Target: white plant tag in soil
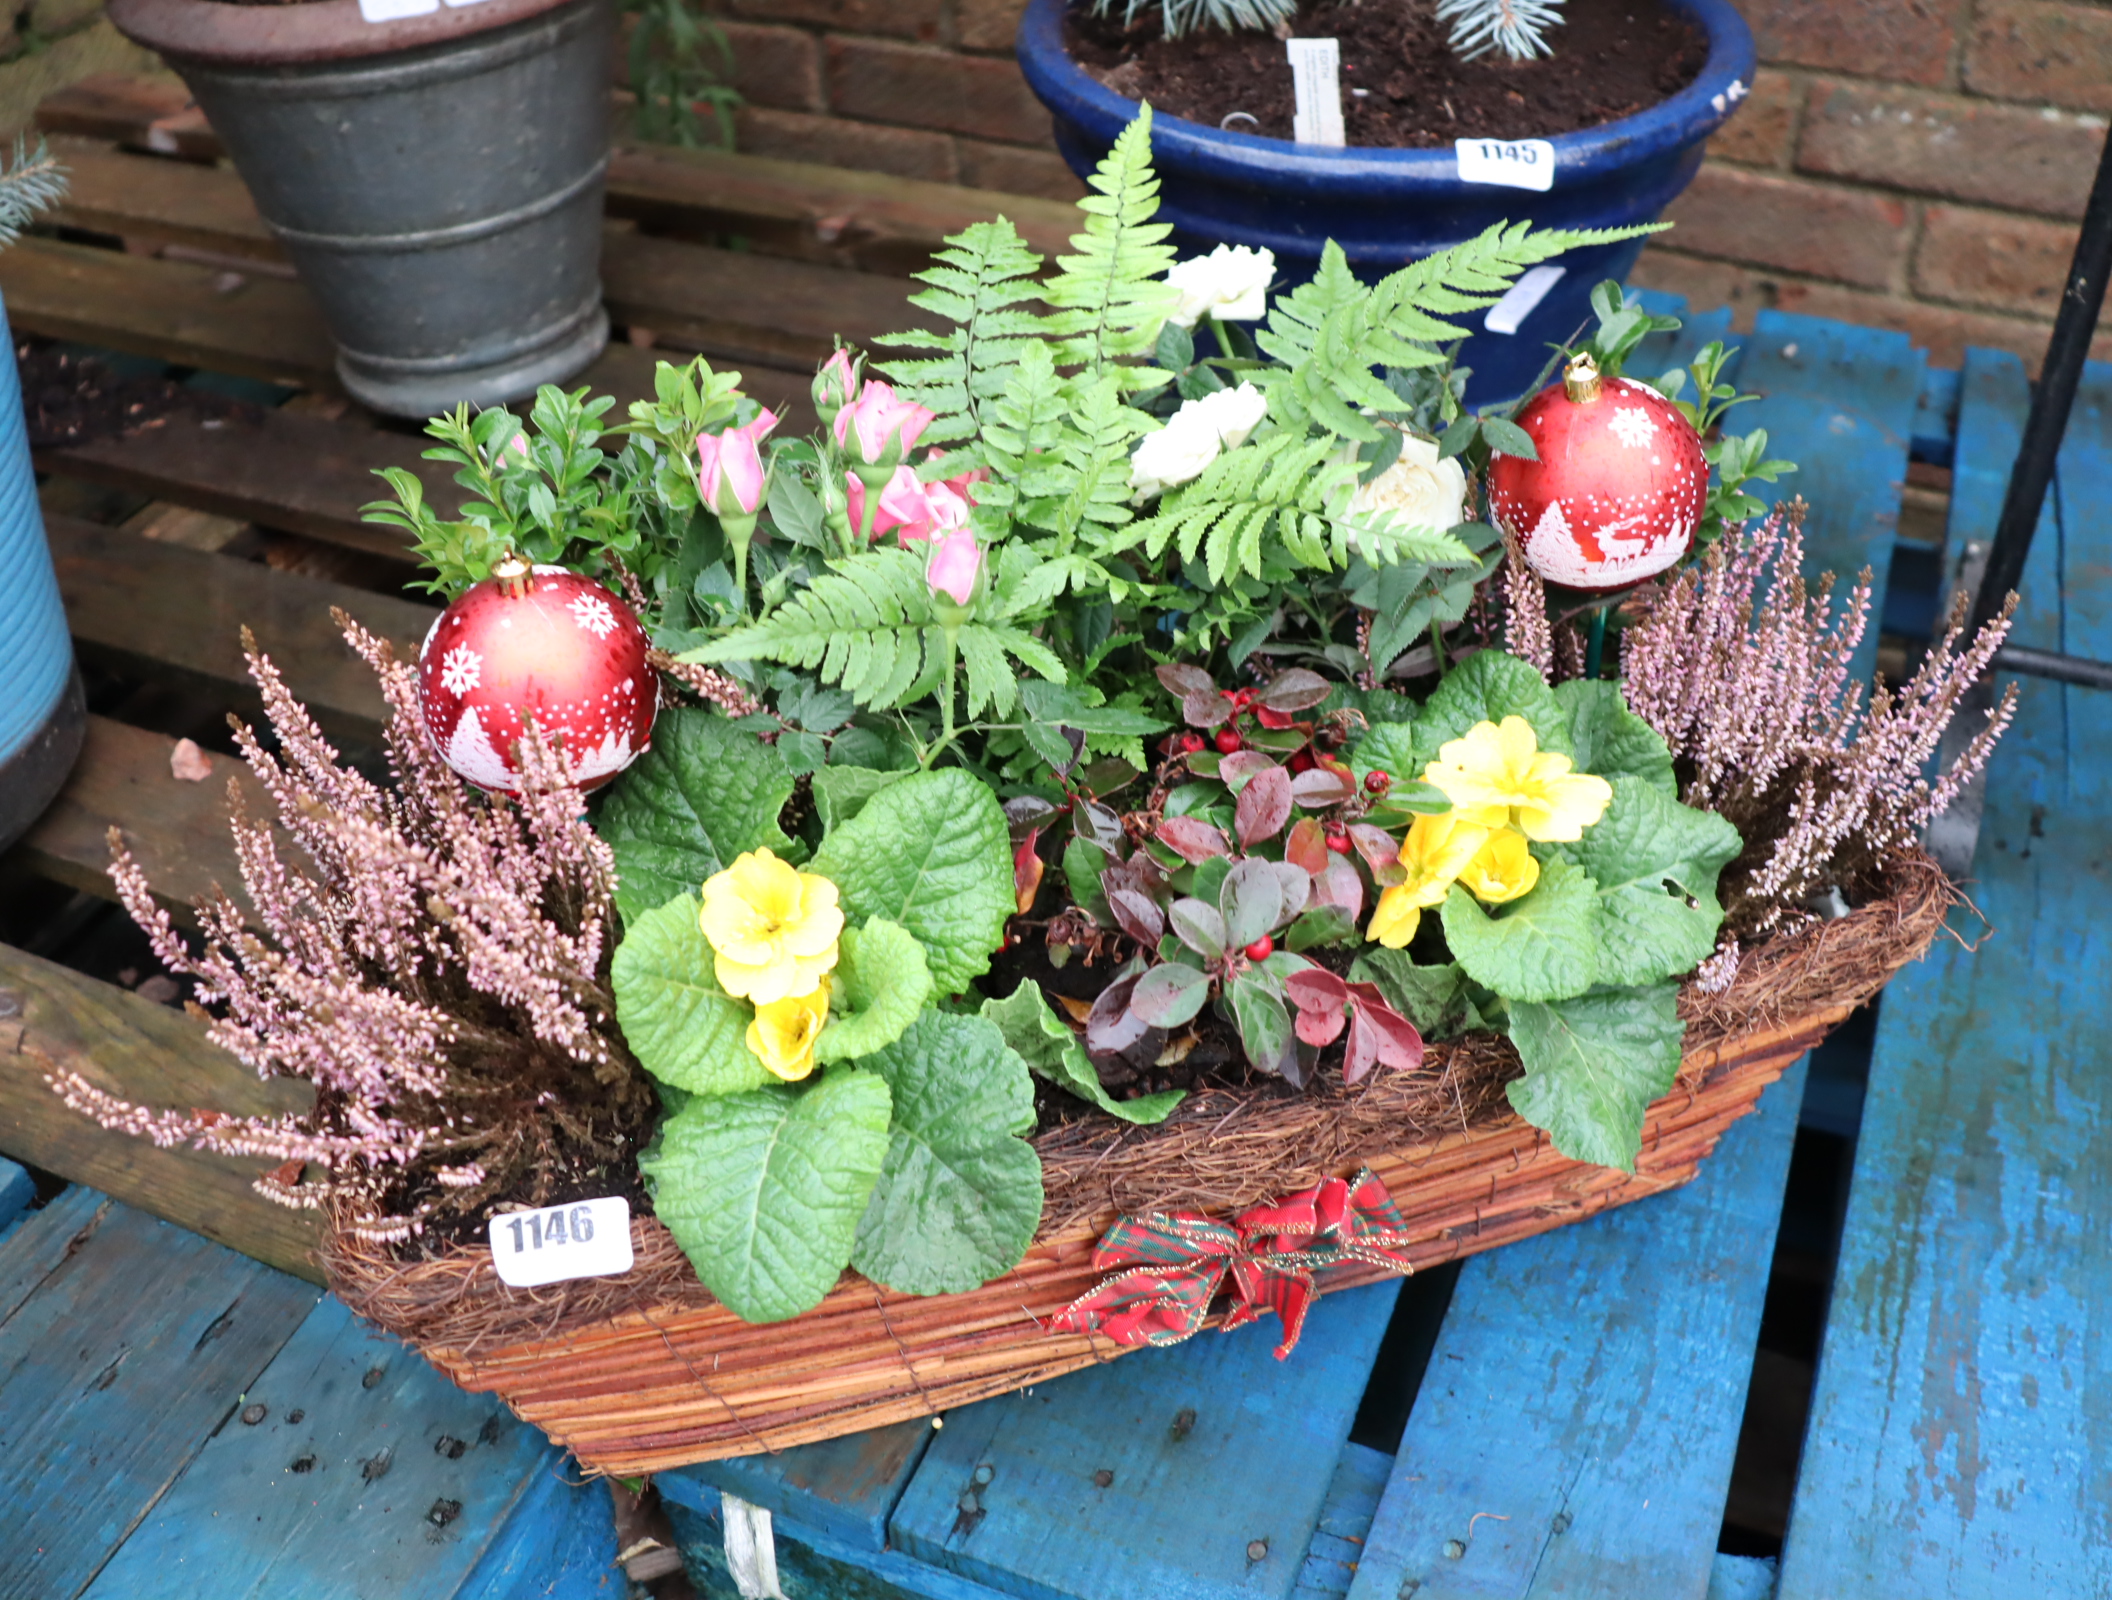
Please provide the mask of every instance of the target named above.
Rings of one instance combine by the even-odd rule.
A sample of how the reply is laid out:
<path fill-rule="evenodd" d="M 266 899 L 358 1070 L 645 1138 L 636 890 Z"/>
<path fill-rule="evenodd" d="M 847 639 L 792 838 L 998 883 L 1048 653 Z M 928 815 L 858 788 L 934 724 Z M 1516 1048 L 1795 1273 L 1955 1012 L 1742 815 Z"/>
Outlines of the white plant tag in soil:
<path fill-rule="evenodd" d="M 1339 42 L 1334 38 L 1320 39 L 1292 39 L 1285 41 L 1295 90 L 1294 136 L 1297 143 L 1342 148 L 1346 143 L 1341 99 Z"/>
<path fill-rule="evenodd" d="M 379 24 L 435 12 L 440 9 L 439 0 L 360 0 L 360 9 L 363 20 L 370 24 Z"/>
<path fill-rule="evenodd" d="M 1539 265 L 1522 274 L 1486 314 L 1484 324 L 1486 331 L 1504 335 L 1515 335 L 1524 322 L 1565 275 L 1567 269 L 1558 265 Z"/>
<path fill-rule="evenodd" d="M 606 1197 L 538 1210 L 500 1214 L 489 1218 L 488 1237 L 500 1280 L 512 1287 L 534 1287 L 581 1277 L 621 1274 L 634 1264 L 627 1201 L 620 1197 Z"/>
<path fill-rule="evenodd" d="M 1543 139 L 1518 140 L 1458 139 L 1455 144 L 1460 182 L 1504 186 L 1545 192 L 1551 188 L 1555 166 L 1555 153 L 1551 142 Z"/>

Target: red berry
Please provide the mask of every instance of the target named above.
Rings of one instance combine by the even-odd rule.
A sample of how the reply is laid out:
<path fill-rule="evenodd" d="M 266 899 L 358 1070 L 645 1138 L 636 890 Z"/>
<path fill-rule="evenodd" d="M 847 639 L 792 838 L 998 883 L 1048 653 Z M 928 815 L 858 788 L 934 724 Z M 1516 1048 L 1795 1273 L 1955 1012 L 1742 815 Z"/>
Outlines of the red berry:
<path fill-rule="evenodd" d="M 1351 850 L 1352 842 L 1347 832 L 1328 832 L 1325 840 L 1328 850 L 1338 854 L 1346 854 Z"/>
<path fill-rule="evenodd" d="M 1288 764 L 1289 770 L 1294 774 L 1302 773 L 1312 769 L 1316 765 L 1310 750 L 1302 749 L 1292 756 Z"/>
<path fill-rule="evenodd" d="M 1197 732 L 1189 731 L 1181 735 L 1178 742 L 1180 751 L 1186 754 L 1192 754 L 1204 750 L 1206 742 L 1203 736 Z"/>
<path fill-rule="evenodd" d="M 1273 939 L 1269 935 L 1264 935 L 1245 947 L 1245 953 L 1250 959 L 1258 962 L 1266 960 L 1274 951 Z"/>
<path fill-rule="evenodd" d="M 1390 774 L 1382 770 L 1374 769 L 1365 777 L 1364 786 L 1367 792 L 1376 795 L 1382 793 L 1391 786 L 1392 779 Z"/>
<path fill-rule="evenodd" d="M 1220 753 L 1228 755 L 1243 748 L 1243 739 L 1236 730 L 1228 727 L 1220 730 L 1215 737 L 1215 746 Z"/>

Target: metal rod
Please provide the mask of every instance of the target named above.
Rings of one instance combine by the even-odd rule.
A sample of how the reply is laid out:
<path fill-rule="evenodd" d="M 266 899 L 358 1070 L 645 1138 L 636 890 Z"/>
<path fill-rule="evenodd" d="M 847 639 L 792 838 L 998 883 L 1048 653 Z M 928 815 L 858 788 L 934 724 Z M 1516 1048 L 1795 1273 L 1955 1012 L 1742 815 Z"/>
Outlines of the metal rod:
<path fill-rule="evenodd" d="M 2084 216 L 2083 224 L 2005 498 L 1985 576 L 1978 589 L 1965 637 L 1971 639 L 1997 614 L 2006 595 L 2019 586 L 2112 271 L 2112 134 L 2108 134 Z"/>
<path fill-rule="evenodd" d="M 2112 690 L 2112 663 L 2006 644 L 1996 655 L 1994 668 L 2076 685 Z"/>

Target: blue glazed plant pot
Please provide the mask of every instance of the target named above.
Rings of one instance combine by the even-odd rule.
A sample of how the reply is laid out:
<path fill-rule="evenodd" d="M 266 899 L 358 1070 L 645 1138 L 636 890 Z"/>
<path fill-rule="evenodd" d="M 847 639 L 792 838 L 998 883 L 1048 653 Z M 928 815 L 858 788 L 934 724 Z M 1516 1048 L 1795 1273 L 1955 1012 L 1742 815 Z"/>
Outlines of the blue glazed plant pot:
<path fill-rule="evenodd" d="M 0 850 L 24 833 L 59 791 L 78 756 L 86 726 L 85 703 L 37 496 L 12 338 L 0 307 L 0 463 Z"/>
<path fill-rule="evenodd" d="M 1710 49 L 1700 77 L 1680 93 L 1641 113 L 1592 129 L 1552 137 L 1554 176 L 1547 192 L 1462 181 L 1454 149 L 1321 148 L 1217 129 L 1162 114 L 1154 119 L 1152 146 L 1162 188 L 1161 219 L 1174 224 L 1184 251 L 1226 242 L 1270 249 L 1277 255 L 1281 282 L 1309 277 L 1326 239 L 1336 239 L 1360 274 L 1373 279 L 1506 220 L 1583 230 L 1653 221 L 1695 176 L 1707 138 L 1731 114 L 1752 84 L 1755 56 L 1751 32 L 1727 0 L 1666 0 L 1706 36 Z M 1563 271 L 1507 333 L 1487 331 L 1479 316 L 1461 359 L 1474 370 L 1469 396 L 1480 404 L 1521 395 L 1546 364 L 1550 345 L 1564 341 L 1589 319 L 1589 289 L 1604 278 L 1625 278 L 1642 246 L 1636 241 L 1575 251 L 1548 264 Z M 1063 38 L 1068 0 L 1030 0 L 1017 39 L 1018 60 L 1031 87 L 1053 113 L 1057 145 L 1074 172 L 1088 174 L 1135 115 L 1138 103 L 1107 88 L 1070 57 Z"/>

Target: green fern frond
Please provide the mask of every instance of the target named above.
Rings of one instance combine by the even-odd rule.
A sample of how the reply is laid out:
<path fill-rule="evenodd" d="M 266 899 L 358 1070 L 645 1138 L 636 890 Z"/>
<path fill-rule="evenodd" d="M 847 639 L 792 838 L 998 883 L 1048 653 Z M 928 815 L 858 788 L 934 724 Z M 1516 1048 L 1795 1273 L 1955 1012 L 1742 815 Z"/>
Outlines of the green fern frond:
<path fill-rule="evenodd" d="M 1151 107 L 1145 103 L 1088 180 L 1095 193 L 1077 202 L 1085 217 L 1084 231 L 1070 239 L 1078 254 L 1057 258 L 1058 272 L 1043 289 L 1043 299 L 1054 309 L 1043 325 L 1057 339 L 1056 364 L 1080 369 L 1090 379 L 1113 369 L 1128 388 L 1164 380 L 1148 368 L 1116 366 L 1122 358 L 1149 355 L 1179 293 L 1162 280 L 1176 255 L 1165 243 L 1172 227 L 1154 221 L 1160 192 L 1150 153 Z"/>
<path fill-rule="evenodd" d="M 1001 216 L 951 236 L 931 267 L 915 277 L 931 287 L 910 297 L 910 303 L 955 325 L 945 332 L 917 330 L 880 336 L 876 343 L 896 348 L 940 352 L 932 358 L 883 362 L 878 369 L 938 416 L 922 437 L 934 445 L 973 438 L 979 430 L 985 405 L 1001 393 L 1023 352 L 1042 338 L 1041 317 L 1023 308 L 1041 295 L 1035 280 L 1044 259 L 1024 243 L 1010 221 Z"/>
<path fill-rule="evenodd" d="M 937 625 L 921 557 L 913 552 L 883 547 L 842 559 L 767 617 L 684 655 L 682 660 L 709 663 L 743 660 L 768 660 L 815 672 L 823 682 L 838 684 L 863 706 L 883 708 L 901 703 L 931 674 L 927 635 L 937 635 Z"/>

